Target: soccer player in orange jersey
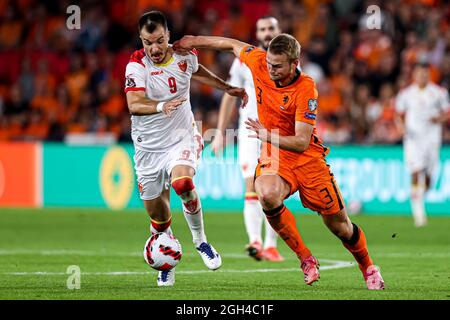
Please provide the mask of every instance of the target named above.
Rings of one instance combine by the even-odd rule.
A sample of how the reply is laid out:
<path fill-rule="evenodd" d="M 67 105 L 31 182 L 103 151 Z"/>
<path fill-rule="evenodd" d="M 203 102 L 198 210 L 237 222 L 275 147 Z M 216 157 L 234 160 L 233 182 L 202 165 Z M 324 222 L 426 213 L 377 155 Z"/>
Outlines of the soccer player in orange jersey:
<path fill-rule="evenodd" d="M 245 195 L 243 211 L 245 229 L 247 233 L 249 241 L 246 250 L 249 256 L 257 260 L 263 260 L 277 262 L 285 260 L 280 254 L 277 248 L 277 243 L 278 235 L 266 219 L 254 188 L 254 174 L 258 161 L 261 142 L 259 140 L 248 137 L 251 132 L 246 127 L 245 121 L 249 118 L 257 119 L 257 105 L 252 74 L 248 67 L 239 60 L 239 58 L 235 58 L 230 70 L 229 83 L 234 86 L 240 87 L 244 87 L 249 97 L 249 101 L 245 108 L 239 108 L 238 153 L 238 158 L 242 176 L 245 183 Z M 216 155 L 221 153 L 227 126 L 231 120 L 232 112 L 236 105 L 237 97 L 224 93 L 220 107 L 217 129 L 217 133 L 211 143 L 211 148 Z M 273 38 L 281 33 L 279 26 L 278 20 L 273 17 L 267 16 L 257 19 L 256 26 L 256 37 L 259 43 L 260 48 L 267 50 L 269 43 Z M 264 242 L 262 238 L 262 226 L 265 225 L 265 231 Z"/>
<path fill-rule="evenodd" d="M 342 241 L 344 246 L 350 251 L 358 263 L 368 289 L 384 289 L 384 282 L 379 270 L 373 263 L 368 252 L 365 235 L 361 228 L 351 222 L 346 212 L 343 200 L 336 182 L 324 157 L 329 151 L 321 142 L 316 133 L 315 122 L 318 106 L 317 102 L 318 94 L 315 84 L 312 78 L 298 70 L 300 51 L 300 45 L 295 38 L 287 34 L 280 34 L 271 41 L 267 52 L 261 49 L 233 39 L 209 36 L 186 36 L 174 43 L 174 50 L 190 50 L 195 47 L 228 51 L 232 51 L 252 72 L 257 100 L 259 120 L 248 119 L 247 126 L 262 143 L 261 154 L 255 174 L 255 187 L 259 200 L 270 223 L 284 241 L 298 255 L 306 284 L 310 285 L 319 279 L 319 263 L 304 243 L 297 228 L 294 216 L 283 203 L 286 198 L 298 191 L 303 205 L 321 215 L 326 226 Z"/>

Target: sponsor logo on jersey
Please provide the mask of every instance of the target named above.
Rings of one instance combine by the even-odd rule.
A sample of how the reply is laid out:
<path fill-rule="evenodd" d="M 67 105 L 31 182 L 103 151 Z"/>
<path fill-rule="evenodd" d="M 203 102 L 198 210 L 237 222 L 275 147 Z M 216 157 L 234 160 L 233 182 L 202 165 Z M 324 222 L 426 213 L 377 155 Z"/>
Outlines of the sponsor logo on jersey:
<path fill-rule="evenodd" d="M 316 114 L 312 113 L 305 112 L 304 116 L 306 116 L 304 117 L 308 119 L 315 120 L 316 118 Z"/>
<path fill-rule="evenodd" d="M 283 97 L 283 103 L 285 104 L 289 101 L 289 97 L 287 95 Z"/>
<path fill-rule="evenodd" d="M 178 62 L 178 65 L 180 69 L 184 72 L 186 72 L 187 68 L 187 61 L 185 60 L 181 60 L 183 61 Z"/>
<path fill-rule="evenodd" d="M 137 139 L 138 142 L 142 142 L 142 138 L 139 136 Z"/>
<path fill-rule="evenodd" d="M 318 104 L 317 99 L 309 99 L 308 102 L 308 107 L 310 111 L 313 111 L 317 109 Z"/>
<path fill-rule="evenodd" d="M 153 76 L 156 75 L 163 74 L 163 70 L 158 70 L 160 71 L 153 71 L 149 74 Z"/>
<path fill-rule="evenodd" d="M 280 108 L 281 110 L 285 110 L 285 107 L 280 105 Z"/>
<path fill-rule="evenodd" d="M 125 85 L 127 88 L 136 87 L 136 83 L 134 79 L 129 76 L 126 77 L 126 81 Z"/>

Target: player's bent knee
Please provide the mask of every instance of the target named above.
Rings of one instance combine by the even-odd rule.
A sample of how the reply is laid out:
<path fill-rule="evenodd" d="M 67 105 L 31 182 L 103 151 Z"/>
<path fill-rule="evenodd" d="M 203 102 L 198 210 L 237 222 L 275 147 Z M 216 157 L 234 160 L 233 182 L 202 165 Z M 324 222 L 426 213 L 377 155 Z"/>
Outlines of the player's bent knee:
<path fill-rule="evenodd" d="M 195 189 L 195 186 L 191 177 L 187 176 L 183 177 L 176 178 L 172 180 L 171 184 L 175 192 L 179 195 L 189 192 Z"/>
<path fill-rule="evenodd" d="M 282 200 L 280 198 L 281 191 L 276 188 L 272 187 L 265 187 L 267 188 L 262 188 L 259 193 L 259 197 L 262 205 L 265 209 L 272 209 L 278 207 L 282 204 Z"/>

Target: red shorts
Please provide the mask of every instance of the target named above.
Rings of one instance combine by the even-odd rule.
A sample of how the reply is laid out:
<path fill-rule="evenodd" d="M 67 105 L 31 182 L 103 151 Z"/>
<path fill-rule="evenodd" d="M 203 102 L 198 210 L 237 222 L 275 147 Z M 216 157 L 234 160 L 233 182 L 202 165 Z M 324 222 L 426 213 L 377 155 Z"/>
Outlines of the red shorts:
<path fill-rule="evenodd" d="M 290 196 L 298 190 L 303 206 L 321 214 L 336 214 L 344 208 L 344 202 L 336 182 L 334 176 L 324 158 L 318 157 L 311 160 L 305 164 L 294 168 L 282 164 L 274 160 L 258 163 L 255 173 L 255 178 L 262 175 L 271 174 L 276 174 L 285 180 L 288 184 L 290 188 Z"/>

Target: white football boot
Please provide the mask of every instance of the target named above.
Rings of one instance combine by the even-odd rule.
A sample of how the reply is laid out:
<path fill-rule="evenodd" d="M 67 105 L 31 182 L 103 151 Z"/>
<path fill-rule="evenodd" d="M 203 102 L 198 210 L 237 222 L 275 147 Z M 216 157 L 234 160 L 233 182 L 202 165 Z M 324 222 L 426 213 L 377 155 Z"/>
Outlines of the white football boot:
<path fill-rule="evenodd" d="M 157 283 L 158 286 L 173 286 L 175 282 L 175 268 L 172 269 L 168 271 L 160 271 L 158 272 Z"/>
<path fill-rule="evenodd" d="M 196 248 L 198 252 L 202 258 L 205 265 L 211 270 L 216 270 L 221 267 L 222 262 L 220 254 L 216 251 L 212 245 L 206 242 L 203 242 L 197 247 Z"/>

